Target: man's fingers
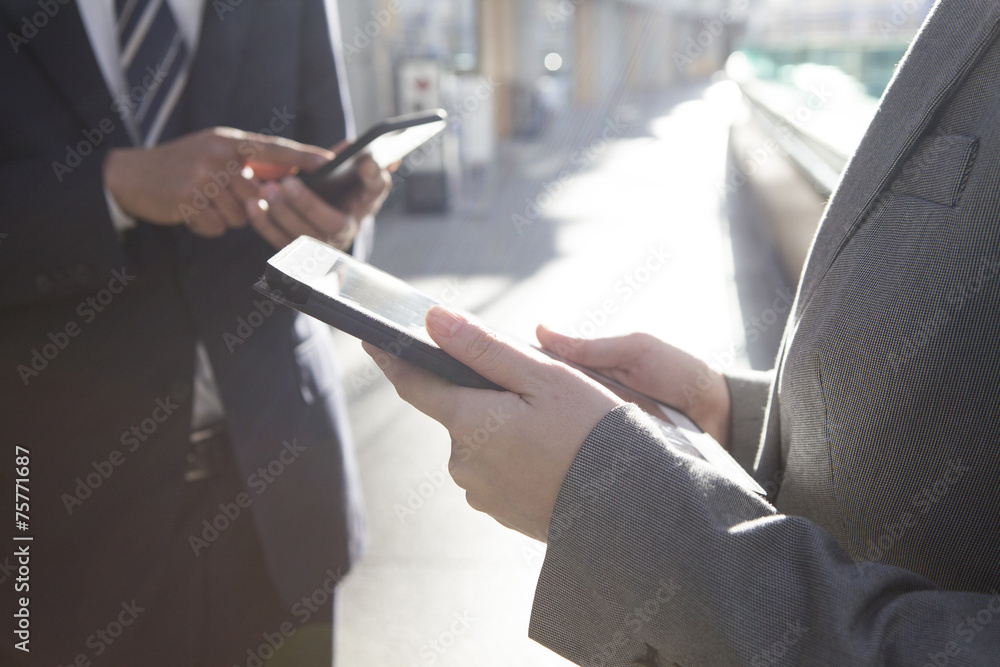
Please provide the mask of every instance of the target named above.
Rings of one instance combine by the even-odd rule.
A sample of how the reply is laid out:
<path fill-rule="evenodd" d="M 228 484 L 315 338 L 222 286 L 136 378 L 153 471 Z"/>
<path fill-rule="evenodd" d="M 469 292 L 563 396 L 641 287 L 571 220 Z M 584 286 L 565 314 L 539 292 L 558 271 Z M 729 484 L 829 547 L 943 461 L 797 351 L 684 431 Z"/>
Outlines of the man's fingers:
<path fill-rule="evenodd" d="M 248 179 L 245 174 L 237 174 L 231 179 L 230 188 L 234 195 L 241 203 L 241 207 L 247 200 L 257 200 L 259 197 L 260 184 Z M 252 168 L 249 173 L 250 178 L 253 178 Z"/>
<path fill-rule="evenodd" d="M 427 329 L 432 338 L 445 352 L 474 370 L 484 377 L 514 393 L 522 394 L 534 392 L 538 370 L 545 366 L 546 362 L 533 356 L 501 339 L 493 332 L 477 324 L 470 322 L 460 315 L 438 304 L 430 309 L 426 318 Z"/>
<path fill-rule="evenodd" d="M 246 202 L 246 209 L 251 225 L 255 231 L 271 245 L 277 249 L 281 249 L 294 239 L 287 234 L 271 220 L 267 211 L 262 208 L 260 202 L 256 200 L 252 200 Z"/>
<path fill-rule="evenodd" d="M 382 171 L 374 160 L 369 157 L 362 160 L 359 164 L 359 172 L 363 185 L 363 189 L 361 195 L 362 200 L 368 204 L 372 203 L 382 195 L 386 190 L 391 180 L 386 173 Z"/>
<path fill-rule="evenodd" d="M 282 181 L 282 188 L 286 203 L 299 214 L 301 218 L 314 228 L 313 236 L 342 249 L 350 245 L 356 232 L 356 223 L 342 212 L 332 207 L 311 190 L 303 185 L 299 179 L 289 176 Z"/>
<path fill-rule="evenodd" d="M 321 166 L 334 157 L 334 153 L 328 150 L 304 144 L 287 139 L 252 133 L 247 133 L 239 141 L 241 147 L 240 154 L 245 156 L 248 162 L 253 164 L 255 173 L 262 178 L 267 177 L 259 172 L 260 165 L 266 164 L 289 168 L 298 168 L 311 171 Z"/>
<path fill-rule="evenodd" d="M 221 216 L 213 206 L 209 205 L 191 217 L 187 223 L 190 230 L 196 235 L 209 238 L 216 238 L 223 235 L 226 231 L 227 227 Z"/>
<path fill-rule="evenodd" d="M 235 197 L 233 193 L 227 189 L 221 191 L 217 197 L 212 202 L 216 208 L 227 227 L 232 228 L 239 228 L 245 226 L 247 219 L 247 215 L 244 207 L 241 202 Z"/>
<path fill-rule="evenodd" d="M 267 183 L 262 189 L 263 198 L 268 204 L 267 213 L 271 220 L 293 239 L 303 235 L 318 237 L 317 230 L 308 220 L 303 218 L 288 202 L 281 187 L 273 183 Z"/>
<path fill-rule="evenodd" d="M 370 213 L 374 207 L 388 192 L 391 186 L 391 177 L 385 172 L 368 156 L 360 160 L 357 167 L 357 176 L 360 186 L 357 191 L 352 197 L 349 207 L 352 213 L 357 217 L 362 218 Z"/>
<path fill-rule="evenodd" d="M 297 172 L 297 168 L 280 165 L 267 164 L 259 162 L 252 161 L 247 163 L 246 167 L 249 167 L 252 172 L 254 177 L 260 181 L 277 181 L 289 175 Z"/>

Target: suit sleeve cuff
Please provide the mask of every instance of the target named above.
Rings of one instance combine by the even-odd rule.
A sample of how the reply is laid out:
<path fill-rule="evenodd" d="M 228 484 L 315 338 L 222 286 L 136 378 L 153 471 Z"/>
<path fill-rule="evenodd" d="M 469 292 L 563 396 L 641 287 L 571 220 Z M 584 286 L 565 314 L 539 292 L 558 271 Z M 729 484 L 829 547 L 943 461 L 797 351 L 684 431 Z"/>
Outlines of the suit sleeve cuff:
<path fill-rule="evenodd" d="M 707 463 L 679 453 L 663 440 L 657 428 L 638 407 L 626 404 L 609 412 L 587 437 L 566 476 L 555 505 L 548 533 L 548 545 L 532 608 L 529 637 L 580 665 L 681 664 L 714 664 L 689 659 L 700 650 L 691 644 L 692 638 L 716 634 L 706 629 L 711 620 L 699 617 L 701 580 L 714 577 L 709 568 L 700 569 L 713 545 L 702 540 L 701 527 L 709 523 L 714 530 L 775 512 L 763 500 L 720 475 Z M 664 646 L 673 646 L 674 656 L 663 655 Z M 648 660 L 660 650 L 660 663 Z M 677 615 L 687 618 L 683 624 L 675 622 Z M 674 628 L 663 635 L 659 627 Z"/>
<path fill-rule="evenodd" d="M 374 242 L 375 228 L 375 220 L 374 216 L 370 215 L 364 218 L 361 222 L 357 233 L 348 252 L 358 260 L 367 262 L 371 255 Z"/>
<path fill-rule="evenodd" d="M 738 371 L 728 372 L 725 376 L 731 400 L 730 443 L 730 452 L 736 461 L 746 470 L 751 473 L 760 442 L 766 407 L 774 375 L 773 371 Z"/>
<path fill-rule="evenodd" d="M 104 190 L 105 198 L 112 223 L 116 231 L 121 233 L 136 226 L 136 220 L 125 212 L 114 198 L 109 189 L 105 185 Z"/>

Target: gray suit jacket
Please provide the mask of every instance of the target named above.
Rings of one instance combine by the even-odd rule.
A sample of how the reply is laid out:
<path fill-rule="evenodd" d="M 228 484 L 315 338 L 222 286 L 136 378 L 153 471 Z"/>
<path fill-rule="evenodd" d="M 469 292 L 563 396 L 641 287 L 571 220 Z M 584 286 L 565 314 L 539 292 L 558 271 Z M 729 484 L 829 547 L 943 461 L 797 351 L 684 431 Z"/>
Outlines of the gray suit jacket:
<path fill-rule="evenodd" d="M 942 0 L 908 54 L 826 212 L 807 263 L 774 373 L 731 378 L 734 454 L 770 492 L 770 503 L 753 496 L 701 464 L 671 450 L 636 407 L 622 407 L 607 415 L 586 440 L 562 487 L 551 525 L 547 557 L 536 592 L 529 635 L 562 655 L 584 665 L 1000 665 L 1000 335 L 1000 1 Z"/>

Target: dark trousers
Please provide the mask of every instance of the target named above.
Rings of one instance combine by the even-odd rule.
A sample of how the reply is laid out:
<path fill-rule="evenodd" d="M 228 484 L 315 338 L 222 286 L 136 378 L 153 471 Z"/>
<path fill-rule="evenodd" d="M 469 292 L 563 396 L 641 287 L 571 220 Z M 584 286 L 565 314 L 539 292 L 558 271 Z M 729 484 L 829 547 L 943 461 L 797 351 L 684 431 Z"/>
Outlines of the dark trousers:
<path fill-rule="evenodd" d="M 220 505 L 230 504 L 246 488 L 234 464 L 229 440 L 222 434 L 211 442 L 209 461 L 192 481 L 183 481 L 185 498 L 182 512 L 175 516 L 152 516 L 147 519 L 170 531 L 170 552 L 156 563 L 137 563 L 135 571 L 118 573 L 134 592 L 135 601 L 124 601 L 128 624 L 113 641 L 96 648 L 82 639 L 92 628 L 79 628 L 79 635 L 67 638 L 64 664 L 74 664 L 74 656 L 83 653 L 94 667 L 265 667 L 331 667 L 333 660 L 333 628 L 335 597 L 326 595 L 325 609 L 318 609 L 307 621 L 284 604 L 272 585 L 250 508 L 242 509 L 234 519 L 217 523 L 221 528 L 204 546 L 191 539 L 204 537 L 206 519 L 211 523 L 220 515 Z M 32 654 L 6 655 L 7 645 L 0 652 L 0 666 L 20 664 L 35 667 Z M 109 618 L 94 618 L 94 628 L 104 627 Z M 68 597 L 66 605 L 77 602 Z"/>
<path fill-rule="evenodd" d="M 221 504 L 232 504 L 235 497 L 246 490 L 237 472 L 228 438 L 221 436 L 214 443 L 215 456 L 208 477 L 187 483 L 188 495 L 182 522 L 186 528 L 178 532 L 176 543 L 182 548 L 176 553 L 177 567 L 191 571 L 198 591 L 197 607 L 202 626 L 198 642 L 197 657 L 199 667 L 268 666 L 330 667 L 333 662 L 333 627 L 335 599 L 325 613 L 315 614 L 306 626 L 284 606 L 271 584 L 250 509 L 244 509 L 212 543 L 195 557 L 187 536 L 202 534 L 205 520 L 218 516 Z"/>

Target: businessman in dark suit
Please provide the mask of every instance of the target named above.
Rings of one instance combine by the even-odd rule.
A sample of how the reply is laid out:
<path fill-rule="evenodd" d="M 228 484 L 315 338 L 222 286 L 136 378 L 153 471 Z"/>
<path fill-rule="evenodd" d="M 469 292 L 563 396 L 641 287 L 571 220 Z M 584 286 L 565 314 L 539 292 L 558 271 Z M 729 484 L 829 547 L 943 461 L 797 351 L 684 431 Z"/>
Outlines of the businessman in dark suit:
<path fill-rule="evenodd" d="M 398 360 L 383 366 L 403 398 L 447 426 L 453 440 L 451 472 L 472 505 L 506 525 L 548 542 L 529 629 L 530 636 L 581 665 L 934 665 L 998 665 L 1000 655 L 1000 289 L 1000 1 L 944 0 L 936 6 L 898 71 L 826 211 L 811 251 L 773 372 L 722 376 L 697 359 L 647 336 L 579 342 L 540 328 L 541 343 L 681 409 L 724 444 L 769 493 L 767 501 L 671 446 L 641 412 L 567 367 L 507 343 L 444 308 L 430 311 L 427 328 L 440 347 L 510 392 L 462 389 Z M 510 415 L 475 452 L 462 443 L 493 414 Z"/>
<path fill-rule="evenodd" d="M 269 303 L 250 289 L 273 251 L 303 233 L 358 252 L 387 188 L 388 177 L 370 162 L 359 168 L 360 186 L 345 200 L 328 204 L 303 187 L 291 172 L 316 168 L 353 129 L 339 60 L 336 3 L 316 0 L 218 2 L 123 0 L 87 3 L 3 0 L 0 27 L 10 46 L 0 50 L 0 353 L 2 360 L 0 432 L 10 453 L 27 451 L 31 519 L 17 530 L 30 568 L 29 581 L 16 581 L 17 560 L 4 562 L 2 664 L 212 665 L 256 663 L 278 650 L 297 664 L 331 664 L 334 589 L 360 551 L 360 496 L 330 331 L 316 322 Z M 14 502 L 13 466 L 2 465 L 4 502 Z"/>

